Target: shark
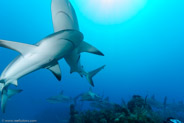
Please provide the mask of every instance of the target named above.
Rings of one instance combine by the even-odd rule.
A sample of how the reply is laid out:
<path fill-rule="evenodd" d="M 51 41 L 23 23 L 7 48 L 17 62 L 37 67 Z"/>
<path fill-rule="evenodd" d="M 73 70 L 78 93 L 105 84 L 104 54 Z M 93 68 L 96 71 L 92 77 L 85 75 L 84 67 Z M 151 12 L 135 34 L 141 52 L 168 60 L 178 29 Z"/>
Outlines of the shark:
<path fill-rule="evenodd" d="M 90 44 L 84 41 L 84 36 L 80 31 L 78 22 L 76 14 L 74 9 L 72 5 L 69 0 L 52 0 L 51 7 L 53 26 L 54 30 L 53 34 L 47 36 L 35 44 L 27 44 L 19 42 L 4 40 L 0 40 L 0 47 L 7 48 L 16 51 L 20 53 L 5 69 L 2 73 L 0 77 L 1 104 L 1 109 L 4 114 L 5 110 L 6 104 L 9 98 L 21 92 L 23 90 L 17 90 L 9 88 L 11 85 L 18 86 L 18 79 L 28 74 L 41 69 L 46 69 L 52 72 L 55 77 L 60 81 L 62 77 L 61 74 L 61 70 L 58 62 L 60 59 L 64 59 L 70 67 L 70 73 L 77 72 L 81 77 L 85 76 L 89 82 L 91 86 L 95 86 L 94 85 L 92 78 L 95 75 L 105 67 L 104 65 L 90 72 L 86 72 L 80 62 L 81 53 L 86 52 L 102 56 L 104 56 L 104 54 L 96 48 Z"/>
<path fill-rule="evenodd" d="M 47 97 L 47 101 L 51 103 L 59 103 L 64 102 L 69 103 L 67 102 L 71 102 L 74 100 L 72 98 L 63 94 L 63 91 L 61 91 L 59 95 L 49 97 L 48 99 Z"/>
<path fill-rule="evenodd" d="M 101 101 L 102 99 L 103 98 L 92 91 L 92 88 L 90 88 L 88 92 L 83 93 L 79 96 L 81 97 L 80 101 Z"/>
<path fill-rule="evenodd" d="M 102 100 L 92 102 L 90 105 L 91 106 L 94 108 L 99 109 L 112 109 L 115 105 L 116 104 L 109 101 L 109 97 L 105 97 L 107 98 L 101 99 Z"/>

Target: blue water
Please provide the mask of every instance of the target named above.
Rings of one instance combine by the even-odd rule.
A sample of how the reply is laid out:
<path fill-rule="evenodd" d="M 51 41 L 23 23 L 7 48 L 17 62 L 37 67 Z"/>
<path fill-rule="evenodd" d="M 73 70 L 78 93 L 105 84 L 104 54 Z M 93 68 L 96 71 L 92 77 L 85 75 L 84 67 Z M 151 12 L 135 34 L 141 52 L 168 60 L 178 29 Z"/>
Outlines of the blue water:
<path fill-rule="evenodd" d="M 120 23 L 103 24 L 91 20 L 82 14 L 83 12 L 78 8 L 77 4 L 73 4 L 77 14 L 81 31 L 85 35 L 85 40 L 96 47 L 104 53 L 104 57 L 93 55 L 86 53 L 82 53 L 81 61 L 86 70 L 92 70 L 105 64 L 106 68 L 94 77 L 95 87 L 93 88 L 94 92 L 102 95 L 109 96 L 111 101 L 119 103 L 121 98 L 130 99 L 133 94 L 138 94 L 142 96 L 151 95 L 155 95 L 157 99 L 162 100 L 166 95 L 170 101 L 174 100 L 178 101 L 184 99 L 184 48 L 184 18 L 183 9 L 184 1 L 182 0 L 173 1 L 163 0 L 149 0 L 144 7 L 135 15 L 127 20 Z M 63 59 L 59 61 L 62 71 L 62 81 L 58 82 L 54 76 L 47 70 L 43 69 L 25 76 L 18 81 L 18 88 L 24 90 L 23 92 L 13 97 L 8 101 L 7 106 L 6 114 L 0 113 L 0 119 L 28 119 L 37 120 L 40 122 L 58 122 L 58 119 L 63 119 L 68 116 L 69 109 L 69 105 L 65 104 L 49 104 L 45 99 L 51 96 L 56 95 L 63 89 L 65 95 L 75 96 L 80 93 L 88 90 L 90 86 L 85 78 L 81 78 L 77 73 L 71 74 L 68 66 Z M 25 43 L 34 44 L 46 36 L 53 33 L 52 21 L 50 8 L 51 0 L 21 0 L 17 1 L 13 0 L 0 1 L 0 39 L 16 41 Z M 0 73 L 19 53 L 4 48 L 0 48 Z M 78 1 L 71 0 L 72 4 Z"/>

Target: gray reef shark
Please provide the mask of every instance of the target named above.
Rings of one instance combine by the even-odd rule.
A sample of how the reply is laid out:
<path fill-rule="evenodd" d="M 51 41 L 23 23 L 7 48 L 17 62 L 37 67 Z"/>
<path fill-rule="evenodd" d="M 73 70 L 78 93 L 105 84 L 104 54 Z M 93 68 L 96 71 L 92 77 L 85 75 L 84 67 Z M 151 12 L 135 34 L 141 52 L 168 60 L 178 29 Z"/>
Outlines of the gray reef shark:
<path fill-rule="evenodd" d="M 91 91 L 93 90 L 90 88 L 88 92 L 84 93 L 81 94 L 80 97 L 81 98 L 80 101 L 101 101 L 102 99 L 102 97 L 101 97 L 95 93 Z"/>
<path fill-rule="evenodd" d="M 90 106 L 94 107 L 92 108 L 103 109 L 112 109 L 113 108 L 115 104 L 110 102 L 108 97 L 99 101 L 95 101 L 90 104 Z"/>
<path fill-rule="evenodd" d="M 52 17 L 54 29 L 54 33 L 48 36 L 40 41 L 34 45 L 21 43 L 12 41 L 0 40 L 0 47 L 9 48 L 7 49 L 15 50 L 21 54 L 11 62 L 6 68 L 3 72 L 0 77 L 1 104 L 1 108 L 2 112 L 5 112 L 5 108 L 7 100 L 12 96 L 22 91 L 20 90 L 15 90 L 9 89 L 10 85 L 18 86 L 17 80 L 22 77 L 30 73 L 43 68 L 50 70 L 54 74 L 58 80 L 61 80 L 61 71 L 58 62 L 60 59 L 64 58 L 70 67 L 71 69 L 71 73 L 78 72 L 81 76 L 85 76 L 91 85 L 94 86 L 92 79 L 92 77 L 102 69 L 105 67 L 103 66 L 90 72 L 85 71 L 80 63 L 80 53 L 85 52 L 91 53 L 103 56 L 102 52 L 97 49 L 83 40 L 84 39 L 83 34 L 79 31 L 79 27 L 75 11 L 69 1 L 70 0 L 52 0 L 51 10 L 52 12 Z"/>
<path fill-rule="evenodd" d="M 47 101 L 51 103 L 63 103 L 61 102 L 65 103 L 68 103 L 73 101 L 73 99 L 71 97 L 67 96 L 66 97 L 63 93 L 63 91 L 58 95 L 47 98 Z"/>

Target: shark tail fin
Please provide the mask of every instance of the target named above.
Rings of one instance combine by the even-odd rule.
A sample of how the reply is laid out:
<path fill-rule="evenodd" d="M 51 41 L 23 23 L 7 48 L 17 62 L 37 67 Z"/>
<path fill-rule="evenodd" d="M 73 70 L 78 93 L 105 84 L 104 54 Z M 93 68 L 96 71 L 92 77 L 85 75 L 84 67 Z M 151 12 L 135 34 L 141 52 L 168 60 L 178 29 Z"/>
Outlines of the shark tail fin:
<path fill-rule="evenodd" d="M 96 69 L 92 71 L 87 73 L 86 76 L 86 77 L 90 84 L 94 87 L 94 84 L 92 78 L 94 76 L 99 72 L 106 66 L 104 64 L 103 66 Z"/>
<path fill-rule="evenodd" d="M 5 112 L 5 111 L 7 100 L 18 93 L 22 92 L 22 90 L 17 90 L 4 88 L 1 95 L 1 109 L 4 114 Z"/>

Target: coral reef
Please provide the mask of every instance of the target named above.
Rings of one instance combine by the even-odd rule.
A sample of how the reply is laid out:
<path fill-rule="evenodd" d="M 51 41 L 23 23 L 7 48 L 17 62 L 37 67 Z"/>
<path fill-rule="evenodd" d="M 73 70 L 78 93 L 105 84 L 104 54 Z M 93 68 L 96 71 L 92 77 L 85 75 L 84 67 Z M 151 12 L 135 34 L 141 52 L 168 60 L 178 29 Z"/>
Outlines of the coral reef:
<path fill-rule="evenodd" d="M 55 102 L 70 102 L 70 118 L 60 119 L 60 117 L 57 117 L 58 121 L 62 123 L 183 123 L 184 119 L 184 105 L 183 101 L 179 101 L 177 104 L 175 101 L 172 103 L 168 103 L 168 100 L 166 95 L 164 99 L 164 100 L 160 102 L 160 101 L 156 100 L 154 95 L 150 97 L 146 96 L 145 99 L 138 95 L 133 95 L 131 99 L 126 103 L 126 101 L 122 99 L 121 104 L 113 103 L 109 101 L 109 97 L 100 96 L 93 92 L 91 88 L 90 88 L 88 92 L 82 93 L 81 93 L 73 98 L 66 96 L 63 95 L 63 92 L 56 96 L 51 96 L 53 97 L 48 98 L 48 101 Z M 85 106 L 82 105 L 85 104 Z"/>
<path fill-rule="evenodd" d="M 73 110 L 76 110 L 72 106 L 70 107 L 71 111 L 70 123 L 163 123 L 163 119 L 161 118 L 153 112 L 150 105 L 146 103 L 146 99 L 144 99 L 140 96 L 138 95 L 134 95 L 131 100 L 127 103 L 127 106 L 122 106 L 118 104 L 110 103 L 107 105 L 111 105 L 110 108 L 103 108 L 85 111 L 83 112 L 77 112 Z M 103 104 L 104 102 L 102 101 L 101 102 L 97 102 L 95 103 Z"/>

